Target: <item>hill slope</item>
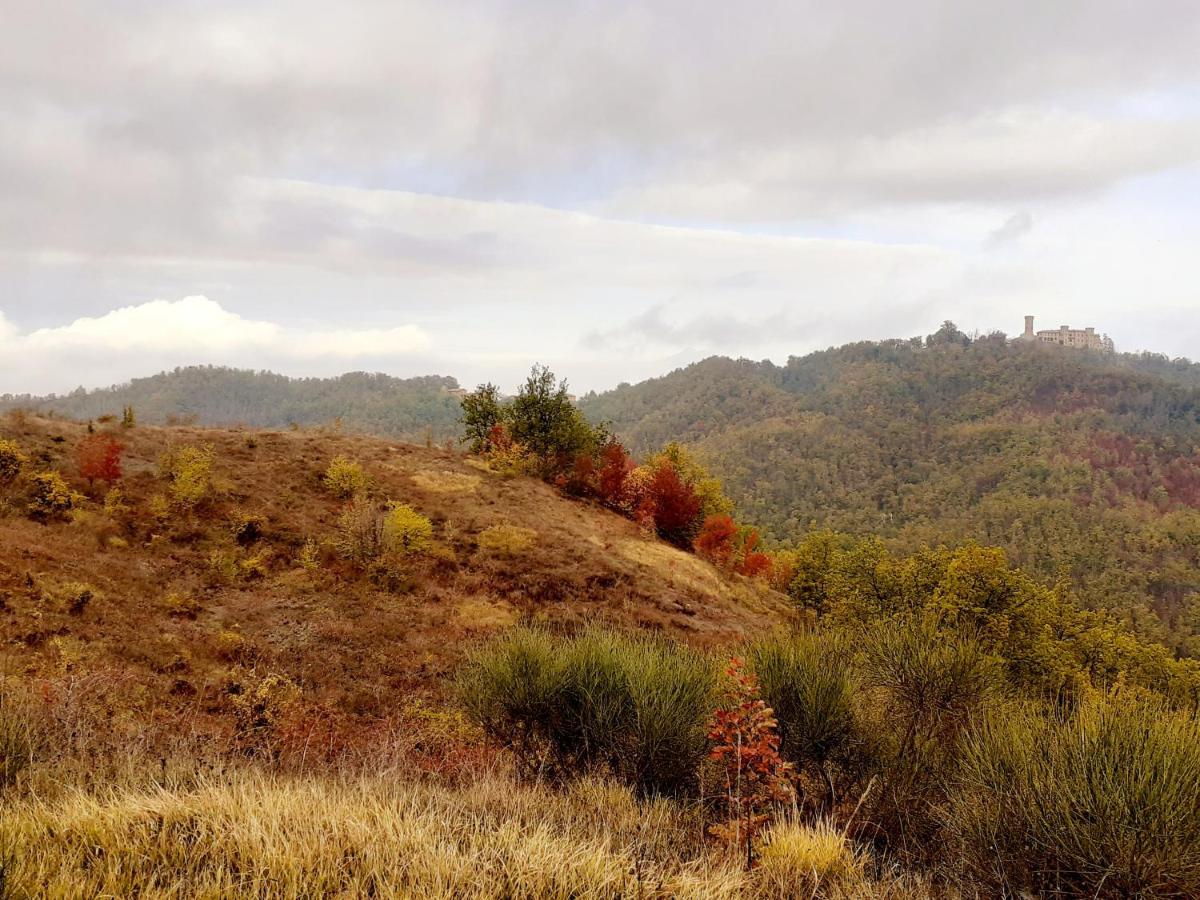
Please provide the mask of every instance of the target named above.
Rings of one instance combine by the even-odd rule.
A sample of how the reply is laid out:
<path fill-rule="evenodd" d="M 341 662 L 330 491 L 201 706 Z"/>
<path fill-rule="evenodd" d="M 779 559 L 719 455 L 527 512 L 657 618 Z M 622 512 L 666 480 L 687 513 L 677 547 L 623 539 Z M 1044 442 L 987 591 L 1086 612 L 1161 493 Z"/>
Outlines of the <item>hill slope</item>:
<path fill-rule="evenodd" d="M 441 440 L 458 434 L 459 401 L 447 391 L 459 385 L 452 377 L 430 376 L 402 379 L 381 374 L 349 373 L 333 378 L 292 378 L 272 373 L 208 366 L 192 366 L 133 380 L 128 384 L 90 391 L 81 389 L 64 396 L 35 397 L 6 395 L 0 398 L 0 408 L 25 407 L 81 420 L 122 413 L 123 406 L 132 405 L 141 422 L 160 424 L 178 419 L 204 425 L 240 424 L 266 428 L 328 424 L 338 419 L 353 430 L 386 436 Z"/>
<path fill-rule="evenodd" d="M 764 526 L 774 540 L 787 542 L 811 527 L 880 534 L 902 549 L 971 539 L 1004 547 L 1018 565 L 1049 580 L 1065 579 L 1077 588 L 1084 603 L 1113 610 L 1144 633 L 1194 655 L 1200 619 L 1200 390 L 1193 386 L 1199 366 L 1147 356 L 1110 357 L 1037 345 L 1010 344 L 1000 336 L 975 341 L 953 332 L 938 339 L 855 344 L 789 360 L 785 366 L 716 357 L 653 380 L 583 400 L 588 417 L 609 420 L 636 453 L 675 439 L 695 447 L 722 478 L 745 520 Z"/>
<path fill-rule="evenodd" d="M 172 722 L 185 715 L 191 729 L 224 728 L 231 713 L 230 694 L 247 691 L 272 674 L 298 687 L 309 712 L 372 719 L 392 716 L 416 695 L 439 693 L 444 675 L 474 638 L 524 618 L 561 625 L 599 621 L 654 630 L 707 646 L 766 630 L 790 618 L 786 600 L 757 582 L 720 576 L 709 564 L 648 537 L 632 523 L 602 509 L 564 498 L 539 480 L 499 477 L 459 455 L 373 438 L 315 431 L 263 431 L 140 426 L 117 435 L 126 445 L 121 508 L 105 512 L 98 488 L 69 521 L 41 524 L 26 517 L 13 491 L 0 499 L 0 630 L 8 673 L 45 681 L 48 690 L 98 692 L 87 703 L 104 703 L 144 741 L 148 721 Z M 335 454 L 359 460 L 371 479 L 371 496 L 378 509 L 388 500 L 408 503 L 433 521 L 435 545 L 428 555 L 362 567 L 350 564 L 330 548 L 345 529 L 338 519 L 346 505 L 327 490 L 321 476 Z M 62 421 L 10 416 L 0 420 L 0 439 L 14 439 L 31 461 L 31 470 L 61 471 L 83 493 L 72 452 L 86 427 Z M 185 446 L 212 447 L 213 493 L 192 514 L 160 507 L 167 485 L 156 462 L 166 450 Z M 492 526 L 514 526 L 529 546 L 493 547 L 480 537 Z"/>

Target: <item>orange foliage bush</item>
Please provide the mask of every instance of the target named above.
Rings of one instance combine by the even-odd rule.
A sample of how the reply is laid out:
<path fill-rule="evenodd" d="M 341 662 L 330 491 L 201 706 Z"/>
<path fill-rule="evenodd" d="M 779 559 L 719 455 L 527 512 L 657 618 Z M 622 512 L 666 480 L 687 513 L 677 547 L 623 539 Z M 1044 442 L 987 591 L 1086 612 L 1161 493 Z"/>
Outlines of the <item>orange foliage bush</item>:
<path fill-rule="evenodd" d="M 747 868 L 753 863 L 755 838 L 768 822 L 773 807 L 790 799 L 793 792 L 791 780 L 792 768 L 780 755 L 780 737 L 774 713 L 761 697 L 758 682 L 754 675 L 743 670 L 743 660 L 734 657 L 725 672 L 730 684 L 730 705 L 715 712 L 707 736 L 714 743 L 709 756 L 723 765 L 728 821 L 710 827 L 710 832 L 734 845 L 744 848 Z"/>
<path fill-rule="evenodd" d="M 700 533 L 694 543 L 694 549 L 698 555 L 721 567 L 729 566 L 734 550 L 734 539 L 737 533 L 737 527 L 731 515 L 723 514 L 710 516 L 705 519 Z"/>
<path fill-rule="evenodd" d="M 92 484 L 98 479 L 110 485 L 122 477 L 122 466 L 121 457 L 124 447 L 119 441 L 102 434 L 93 434 L 84 438 L 77 447 L 77 456 L 80 476 Z"/>

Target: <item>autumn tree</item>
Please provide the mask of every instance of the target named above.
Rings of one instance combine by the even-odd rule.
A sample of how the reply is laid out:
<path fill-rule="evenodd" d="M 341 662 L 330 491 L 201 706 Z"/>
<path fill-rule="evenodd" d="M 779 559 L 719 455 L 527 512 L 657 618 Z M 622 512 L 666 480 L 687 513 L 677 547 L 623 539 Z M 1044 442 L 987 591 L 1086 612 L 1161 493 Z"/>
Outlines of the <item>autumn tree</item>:
<path fill-rule="evenodd" d="M 682 480 L 673 466 L 664 460 L 650 471 L 644 497 L 639 510 L 641 517 L 650 519 L 661 538 L 685 547 L 691 541 L 697 526 L 702 504 L 700 499 L 691 487 Z"/>
<path fill-rule="evenodd" d="M 122 477 L 122 462 L 121 457 L 124 447 L 121 443 L 108 435 L 100 434 L 91 434 L 84 438 L 77 447 L 77 456 L 80 476 L 88 481 L 90 487 L 97 480 L 103 481 L 110 486 Z"/>
<path fill-rule="evenodd" d="M 737 527 L 732 517 L 726 514 L 707 516 L 693 546 L 698 555 L 723 568 L 729 565 L 734 549 L 734 539 L 737 533 Z"/>
<path fill-rule="evenodd" d="M 772 809 L 792 797 L 792 767 L 780 755 L 780 736 L 774 713 L 761 697 L 758 681 L 753 674 L 744 670 L 742 659 L 734 657 L 726 670 L 729 697 L 727 705 L 714 713 L 708 736 L 713 745 L 709 756 L 721 764 L 725 780 L 725 798 L 728 817 L 726 822 L 709 828 L 711 832 L 744 850 L 747 868 L 754 863 L 755 838 L 768 822 Z"/>

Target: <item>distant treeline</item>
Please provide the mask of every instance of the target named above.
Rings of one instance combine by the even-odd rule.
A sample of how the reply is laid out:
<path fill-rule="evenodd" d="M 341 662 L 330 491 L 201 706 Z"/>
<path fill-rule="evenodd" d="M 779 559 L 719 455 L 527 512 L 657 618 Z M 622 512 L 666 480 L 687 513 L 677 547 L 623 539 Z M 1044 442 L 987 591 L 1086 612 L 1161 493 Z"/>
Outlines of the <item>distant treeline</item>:
<path fill-rule="evenodd" d="M 3 395 L 0 399 L 0 408 L 25 407 L 82 420 L 120 414 L 124 406 L 133 406 L 139 422 L 193 421 L 204 425 L 244 424 L 259 427 L 279 427 L 327 424 L 339 420 L 349 429 L 388 436 L 421 439 L 430 436 L 439 441 L 459 434 L 459 399 L 448 391 L 459 386 L 454 377 L 426 376 L 403 379 L 382 374 L 350 373 L 331 378 L 292 378 L 272 373 L 211 366 L 196 366 L 177 369 L 109 388 L 89 391 L 80 389 L 66 395 L 42 397 Z"/>

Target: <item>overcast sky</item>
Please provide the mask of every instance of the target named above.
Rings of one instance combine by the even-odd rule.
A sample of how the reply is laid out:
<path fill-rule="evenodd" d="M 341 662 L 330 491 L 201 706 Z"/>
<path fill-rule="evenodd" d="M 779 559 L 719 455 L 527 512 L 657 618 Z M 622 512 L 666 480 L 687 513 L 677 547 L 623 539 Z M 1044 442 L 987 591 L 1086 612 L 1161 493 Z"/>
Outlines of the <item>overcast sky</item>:
<path fill-rule="evenodd" d="M 0 0 L 0 394 L 104 385 L 177 365 L 212 362 L 310 375 L 356 370 L 455 375 L 467 386 L 489 378 L 511 388 L 534 360 L 547 362 L 581 391 L 640 379 L 714 353 L 776 359 L 853 340 L 929 333 L 948 317 L 965 329 L 1020 331 L 1022 314 L 1037 314 L 1039 327 L 1096 325 L 1124 348 L 1200 358 L 1200 4 L 1194 0 L 866 0 L 762 2 L 323 2 Z"/>

